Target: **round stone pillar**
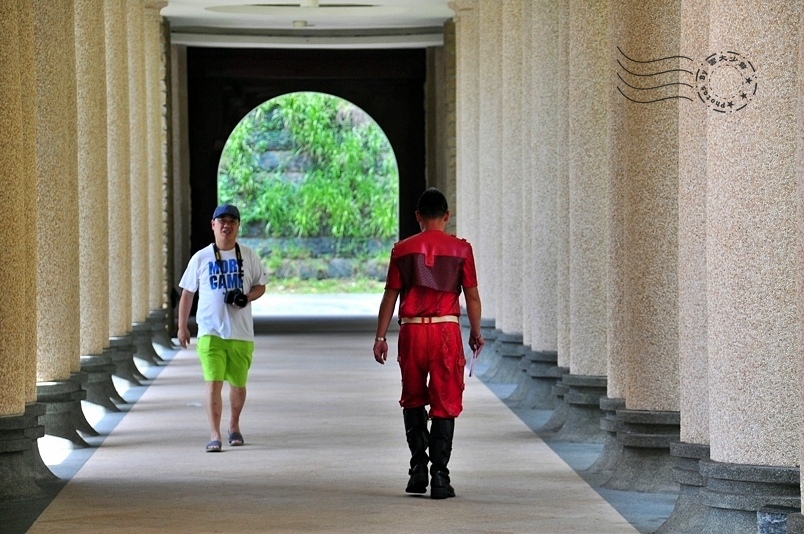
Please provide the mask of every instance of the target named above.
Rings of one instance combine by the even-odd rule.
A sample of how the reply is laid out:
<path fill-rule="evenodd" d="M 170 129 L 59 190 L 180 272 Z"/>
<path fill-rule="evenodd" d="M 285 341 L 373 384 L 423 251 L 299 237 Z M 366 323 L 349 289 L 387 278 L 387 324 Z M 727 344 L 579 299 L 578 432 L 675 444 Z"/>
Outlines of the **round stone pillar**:
<path fill-rule="evenodd" d="M 145 4 L 144 19 L 144 43 L 147 96 L 148 166 L 149 192 L 148 203 L 151 216 L 149 220 L 149 251 L 151 279 L 149 285 L 149 312 L 145 320 L 150 326 L 151 340 L 173 349 L 173 345 L 167 334 L 167 318 L 166 311 L 168 307 L 167 265 L 166 257 L 167 227 L 166 167 L 164 160 L 163 147 L 165 143 L 165 127 L 166 92 L 162 90 L 166 77 L 162 39 L 162 18 L 159 11 L 168 4 L 163 0 L 150 0 Z M 162 358 L 153 350 L 156 361 L 161 364 Z"/>
<path fill-rule="evenodd" d="M 0 272 L 8 285 L 16 289 L 6 295 L 0 313 L 0 353 L 0 389 L 3 393 L 0 397 L 0 478 L 3 482 L 0 492 L 0 501 L 44 497 L 45 493 L 40 484 L 54 481 L 55 477 L 42 462 L 37 445 L 37 439 L 45 434 L 38 418 L 45 413 L 45 406 L 34 402 L 36 398 L 35 296 L 31 273 L 35 271 L 35 217 L 32 221 L 35 198 L 30 192 L 36 187 L 31 178 L 34 174 L 34 98 L 30 90 L 34 75 L 33 7 L 28 3 L 16 0 L 0 3 L 0 130 L 5 132 L 0 149 L 0 164 L 4 170 L 4 194 L 0 196 L 0 231 L 3 235 L 5 261 L 0 264 Z"/>
<path fill-rule="evenodd" d="M 109 327 L 109 342 L 120 343 L 119 338 L 129 336 L 132 328 L 132 289 L 131 210 L 129 199 L 131 193 L 130 178 L 130 150 L 129 75 L 127 2 L 123 0 L 104 1 L 104 34 L 106 49 L 107 133 L 108 191 L 108 211 Z M 126 355 L 113 347 L 113 363 L 118 370 L 123 368 L 129 376 L 133 362 L 121 362 L 120 358 L 133 358 L 133 350 Z M 127 347 L 132 343 L 124 343 Z"/>
<path fill-rule="evenodd" d="M 566 108 L 562 104 L 560 93 L 563 70 L 560 56 L 559 21 L 559 4 L 554 2 L 534 2 L 527 7 L 529 15 L 526 19 L 526 56 L 529 67 L 525 69 L 525 84 L 529 89 L 527 98 L 529 142 L 526 152 L 530 153 L 526 206 L 527 220 L 530 227 L 529 239 L 523 246 L 528 252 L 526 256 L 527 274 L 523 289 L 523 343 L 530 348 L 523 357 L 522 368 L 531 379 L 529 384 L 523 388 L 521 406 L 542 409 L 555 409 L 558 400 L 551 392 L 560 374 L 557 365 L 557 279 L 558 249 L 556 219 L 558 200 L 559 162 L 562 132 L 566 132 L 566 121 L 560 119 Z M 557 75 L 545 77 L 543 72 L 553 72 Z"/>
<path fill-rule="evenodd" d="M 80 242 L 79 246 L 80 284 L 80 337 L 81 371 L 88 377 L 84 385 L 87 401 L 103 406 L 113 411 L 117 409 L 112 400 L 112 392 L 117 395 L 111 376 L 111 362 L 103 352 L 108 341 L 109 323 L 109 271 L 107 258 L 109 234 L 108 225 L 97 222 L 108 220 L 107 108 L 105 39 L 104 34 L 104 6 L 102 0 L 76 0 L 75 9 L 76 61 L 78 160 L 78 179 L 79 201 L 78 211 Z"/>
<path fill-rule="evenodd" d="M 798 144 L 796 112 L 801 109 L 798 91 L 802 78 L 794 60 L 800 47 L 801 4 L 777 0 L 749 6 L 717 0 L 710 2 L 711 13 L 709 31 L 710 55 L 700 68 L 714 101 L 708 101 L 707 116 L 707 299 L 708 321 L 710 463 L 701 472 L 708 479 L 700 495 L 711 511 L 704 532 L 737 534 L 756 531 L 756 516 L 760 506 L 799 506 L 798 490 L 791 496 L 791 486 L 798 486 L 798 475 L 791 479 L 800 462 L 801 425 L 798 347 L 801 320 L 796 307 L 796 281 L 800 276 L 796 236 Z"/>
<path fill-rule="evenodd" d="M 569 218 L 568 248 L 569 258 L 569 320 L 568 359 L 570 374 L 563 379 L 570 393 L 564 396 L 565 404 L 570 399 L 585 400 L 568 404 L 564 426 L 555 438 L 588 441 L 602 441 L 604 436 L 599 424 L 602 413 L 599 408 L 599 398 L 591 398 L 597 394 L 605 397 L 607 304 L 606 285 L 606 243 L 607 197 L 609 181 L 607 119 L 609 56 L 608 24 L 609 16 L 609 2 L 590 3 L 583 0 L 570 0 L 570 19 L 569 68 L 573 78 L 569 88 L 568 124 L 569 132 L 568 202 Z M 580 384 L 596 384 L 585 387 Z"/>
<path fill-rule="evenodd" d="M 557 106 L 559 110 L 557 114 L 558 160 L 556 187 L 555 233 L 556 245 L 556 345 L 559 367 L 568 369 L 570 365 L 570 335 L 569 326 L 570 296 L 569 211 L 569 153 L 567 149 L 569 142 L 568 109 L 565 103 L 569 101 L 569 85 L 574 81 L 571 77 L 569 67 L 570 19 L 569 0 L 559 2 L 558 11 L 558 40 L 559 50 L 558 69 L 555 74 L 558 79 L 558 99 Z"/>
<path fill-rule="evenodd" d="M 502 224 L 499 235 L 502 243 L 501 272 L 500 298 L 496 326 L 506 334 L 522 334 L 522 291 L 524 242 L 522 218 L 524 213 L 522 202 L 524 187 L 524 131 L 523 108 L 525 104 L 523 97 L 524 0 L 504 0 L 498 8 L 502 13 L 502 47 L 500 51 L 502 66 L 502 117 L 502 136 L 501 143 L 502 165 L 497 175 L 501 186 L 500 210 L 497 215 Z"/>
<path fill-rule="evenodd" d="M 682 534 L 688 532 L 700 532 L 709 509 L 700 503 L 700 491 L 705 482 L 698 471 L 698 462 L 709 456 L 709 425 L 708 374 L 700 370 L 708 368 L 707 345 L 706 228 L 706 208 L 707 114 L 704 107 L 696 103 L 685 102 L 679 108 L 679 233 L 678 254 L 679 308 L 678 325 L 679 339 L 680 443 L 671 444 L 670 452 L 675 462 L 673 477 L 680 487 L 675 509 L 656 534 Z M 681 54 L 689 57 L 704 56 L 709 47 L 709 0 L 681 2 Z M 691 60 L 683 60 L 692 65 Z"/>
<path fill-rule="evenodd" d="M 131 239 L 131 315 L 133 324 L 143 322 L 148 314 L 148 304 L 150 281 L 152 277 L 148 242 L 150 220 L 154 215 L 149 208 L 147 124 L 148 107 L 146 80 L 144 33 L 144 5 L 141 0 L 125 2 L 127 22 L 126 32 L 128 63 L 129 140 L 130 148 L 129 175 L 129 195 Z"/>
<path fill-rule="evenodd" d="M 484 318 L 499 320 L 502 279 L 500 258 L 502 248 L 500 215 L 502 187 L 502 181 L 498 179 L 502 166 L 502 103 L 500 97 L 502 93 L 502 63 L 499 56 L 502 45 L 502 15 L 499 2 L 495 0 L 478 0 L 478 19 L 480 40 L 479 47 L 479 128 L 478 151 L 480 184 L 479 229 L 479 243 L 475 245 L 479 287 L 484 296 L 482 313 Z"/>
<path fill-rule="evenodd" d="M 666 94 L 646 98 L 643 90 L 631 95 L 629 86 L 646 87 L 643 80 L 662 70 L 677 68 L 679 58 L 656 62 L 652 60 L 679 55 L 680 2 L 621 0 L 612 0 L 610 62 L 625 81 L 617 85 L 617 76 L 611 76 L 609 123 L 611 174 L 609 216 L 609 398 L 625 398 L 627 409 L 617 411 L 618 426 L 617 445 L 623 447 L 618 464 L 610 480 L 612 488 L 650 491 L 654 488 L 678 489 L 672 478 L 672 462 L 669 452 L 670 435 L 678 436 L 679 412 L 678 357 L 678 144 L 679 98 L 663 98 Z M 664 434 L 655 440 L 650 437 L 656 427 Z M 650 477 L 650 488 L 644 482 Z"/>
<path fill-rule="evenodd" d="M 80 309 L 79 249 L 77 127 L 77 111 L 74 0 L 60 0 L 52 2 L 36 2 L 33 8 L 35 64 L 33 91 L 36 99 L 35 129 L 36 193 L 36 254 L 37 258 L 36 299 L 37 399 L 46 405 L 46 415 L 43 419 L 46 433 L 69 439 L 76 446 L 87 446 L 77 432 L 77 426 L 87 427 L 80 404 L 85 395 L 81 385 L 85 378 L 72 375 L 80 371 L 80 314 L 69 311 Z"/>

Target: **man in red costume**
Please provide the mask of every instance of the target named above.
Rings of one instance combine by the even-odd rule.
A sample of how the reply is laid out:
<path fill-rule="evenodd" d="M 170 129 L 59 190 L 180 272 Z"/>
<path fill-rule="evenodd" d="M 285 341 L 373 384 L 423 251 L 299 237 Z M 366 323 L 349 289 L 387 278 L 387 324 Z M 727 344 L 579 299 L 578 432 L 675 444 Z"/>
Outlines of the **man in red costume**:
<path fill-rule="evenodd" d="M 465 362 L 459 320 L 460 310 L 459 295 L 463 290 L 470 326 L 469 347 L 478 353 L 485 344 L 480 332 L 481 304 L 478 291 L 474 259 L 470 243 L 444 232 L 449 216 L 446 198 L 436 188 L 429 188 L 419 198 L 415 215 L 422 232 L 396 243 L 392 251 L 385 290 L 380 306 L 373 353 L 377 362 L 384 364 L 387 359 L 388 347 L 385 336 L 397 302 L 400 296 L 398 359 L 402 377 L 401 405 L 411 457 L 407 493 L 426 493 L 429 481 L 433 500 L 456 496 L 450 482 L 447 465 L 451 454 L 455 419 L 461 413 Z M 427 404 L 432 422 L 429 432 L 427 426 Z"/>

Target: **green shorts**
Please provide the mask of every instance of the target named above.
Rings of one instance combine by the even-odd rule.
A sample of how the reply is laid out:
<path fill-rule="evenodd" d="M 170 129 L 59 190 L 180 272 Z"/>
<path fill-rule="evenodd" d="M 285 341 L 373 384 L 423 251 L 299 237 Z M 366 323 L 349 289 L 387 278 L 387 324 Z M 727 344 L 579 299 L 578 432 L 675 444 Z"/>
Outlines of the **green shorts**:
<path fill-rule="evenodd" d="M 205 335 L 197 340 L 196 349 L 202 368 L 205 381 L 227 381 L 231 385 L 237 387 L 245 387 L 247 380 L 248 374 L 252 361 L 254 345 L 253 341 L 231 340 L 226 340 L 217 336 Z"/>

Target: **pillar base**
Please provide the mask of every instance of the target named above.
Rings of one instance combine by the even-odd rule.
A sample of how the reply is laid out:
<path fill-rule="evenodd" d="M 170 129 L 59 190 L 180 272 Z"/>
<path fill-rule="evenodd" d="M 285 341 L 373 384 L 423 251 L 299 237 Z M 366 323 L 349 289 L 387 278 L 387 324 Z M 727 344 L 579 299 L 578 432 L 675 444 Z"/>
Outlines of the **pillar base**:
<path fill-rule="evenodd" d="M 148 322 L 138 322 L 132 324 L 132 338 L 135 346 L 134 357 L 144 361 L 153 366 L 158 366 L 165 362 L 156 352 L 153 346 L 152 337 L 152 325 Z"/>
<path fill-rule="evenodd" d="M 122 378 L 137 386 L 142 385 L 141 380 L 148 380 L 139 370 L 136 366 L 133 359 L 135 347 L 131 334 L 121 336 L 116 336 L 110 337 L 110 344 L 108 352 L 115 367 L 114 375 Z"/>
<path fill-rule="evenodd" d="M 525 350 L 523 343 L 522 334 L 508 334 L 501 332 L 496 338 L 493 344 L 494 351 L 497 356 L 497 360 L 493 366 L 489 367 L 482 376 L 484 381 L 499 383 L 515 383 L 522 379 L 521 365 L 520 362 Z"/>
<path fill-rule="evenodd" d="M 538 429 L 538 434 L 551 433 L 555 433 L 560 430 L 566 420 L 568 408 L 564 401 L 564 397 L 569 390 L 568 386 L 561 379 L 556 381 L 551 393 L 556 399 L 557 406 L 548 420 L 543 426 Z M 569 368 L 557 367 L 557 372 L 563 376 L 569 373 Z M 546 440 L 550 436 L 543 436 Z"/>
<path fill-rule="evenodd" d="M 151 341 L 161 346 L 171 350 L 179 348 L 173 344 L 171 337 L 168 334 L 168 314 L 167 310 L 161 309 L 156 310 L 151 310 L 149 314 L 148 321 L 151 327 Z"/>
<path fill-rule="evenodd" d="M 683 534 L 691 532 L 703 532 L 709 508 L 701 503 L 700 494 L 701 489 L 705 484 L 705 480 L 700 473 L 700 461 L 709 458 L 709 445 L 680 442 L 670 444 L 670 454 L 676 460 L 676 465 L 673 470 L 673 479 L 680 485 L 679 494 L 673 512 L 656 532 L 656 534 Z"/>
<path fill-rule="evenodd" d="M 553 388 L 557 382 L 561 380 L 563 368 L 557 366 L 557 351 L 531 351 L 523 357 L 523 369 L 527 363 L 525 372 L 531 379 L 527 386 L 528 394 L 522 406 L 533 409 L 554 410 L 559 404 L 558 399 L 553 393 Z"/>
<path fill-rule="evenodd" d="M 559 431 L 549 439 L 551 440 L 576 442 L 581 443 L 603 443 L 605 436 L 605 431 L 600 428 L 600 423 L 603 413 L 600 408 L 600 400 L 606 396 L 607 386 L 607 378 L 602 376 L 574 375 L 570 373 L 562 376 L 562 382 L 567 388 L 563 400 L 566 407 L 565 420 Z"/>
<path fill-rule="evenodd" d="M 701 491 L 701 502 L 710 509 L 702 533 L 705 534 L 753 534 L 758 532 L 758 512 L 768 506 L 788 508 L 795 510 L 801 509 L 799 468 L 737 464 L 716 462 L 710 459 L 701 459 L 700 464 L 700 473 L 706 481 Z"/>
<path fill-rule="evenodd" d="M 557 403 L 552 393 L 552 388 L 560 377 L 556 372 L 557 352 L 547 353 L 530 350 L 526 350 L 520 360 L 520 366 L 521 372 L 517 381 L 517 387 L 505 401 L 508 406 L 529 409 L 554 409 Z M 554 376 L 550 379 L 539 381 L 533 379 L 532 371 L 546 375 L 552 372 Z"/>
<path fill-rule="evenodd" d="M 87 381 L 85 385 L 87 401 L 101 406 L 107 410 L 113 412 L 121 411 L 115 403 L 125 404 L 125 400 L 120 396 L 115 387 L 111 376 L 115 374 L 116 368 L 107 349 L 102 355 L 93 355 L 81 356 L 81 371 L 87 375 Z"/>
<path fill-rule="evenodd" d="M 584 477 L 592 486 L 598 486 L 611 477 L 621 458 L 622 449 L 617 442 L 617 437 L 618 424 L 616 418 L 616 411 L 625 408 L 625 399 L 604 397 L 598 399 L 602 416 L 599 422 L 599 426 L 604 435 L 602 452 L 592 465 L 582 472 Z"/>
<path fill-rule="evenodd" d="M 47 467 L 42 460 L 36 441 L 44 435 L 44 427 L 39 424 L 38 419 L 45 414 L 46 408 L 43 404 L 34 403 L 26 405 L 23 415 L 0 417 L 0 478 L 3 482 L 0 486 L 0 502 L 25 499 L 40 498 L 48 496 L 40 485 L 55 483 L 59 480 Z"/>
<path fill-rule="evenodd" d="M 81 406 L 81 400 L 86 397 L 86 391 L 81 388 L 80 378 L 76 380 L 37 382 L 37 402 L 43 404 L 46 408 L 45 414 L 40 417 L 39 421 L 44 427 L 46 434 L 66 439 L 72 443 L 74 448 L 85 448 L 90 446 L 78 433 L 78 426 L 85 428 L 91 428 L 84 415 Z M 86 381 L 85 374 L 82 380 Z"/>
<path fill-rule="evenodd" d="M 679 492 L 679 484 L 672 479 L 674 462 L 670 455 L 670 443 L 679 441 L 680 429 L 680 412 L 671 411 L 633 410 L 622 409 L 616 411 L 617 431 L 617 443 L 621 448 L 620 459 L 611 476 L 602 486 L 608 489 L 654 493 L 658 492 L 675 493 Z"/>

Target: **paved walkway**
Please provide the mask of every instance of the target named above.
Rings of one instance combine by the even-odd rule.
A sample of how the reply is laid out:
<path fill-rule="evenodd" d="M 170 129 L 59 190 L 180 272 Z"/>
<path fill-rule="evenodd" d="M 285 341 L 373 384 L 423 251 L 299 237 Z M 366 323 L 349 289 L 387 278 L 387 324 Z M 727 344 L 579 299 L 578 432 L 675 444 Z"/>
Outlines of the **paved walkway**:
<path fill-rule="evenodd" d="M 444 502 L 405 494 L 407 456 L 400 411 L 396 402 L 399 391 L 398 369 L 393 363 L 381 368 L 369 354 L 380 295 L 334 295 L 266 295 L 255 307 L 257 349 L 242 426 L 248 444 L 213 455 L 202 451 L 207 439 L 199 366 L 193 350 L 158 349 L 169 364 L 141 369 L 150 380 L 136 388 L 115 377 L 119 392 L 129 402 L 116 414 L 84 402 L 88 419 L 101 436 L 84 438 L 94 447 L 72 450 L 62 440 L 48 436 L 39 440 L 44 460 L 63 481 L 47 491 L 52 496 L 18 503 L 0 503 L 0 532 L 229 532 L 519 532 L 554 534 L 654 532 L 672 510 L 676 495 L 651 495 L 590 488 L 573 470 L 583 471 L 601 453 L 599 444 L 545 443 L 532 431 L 542 427 L 550 411 L 512 412 L 503 402 L 514 386 L 468 378 L 464 413 L 458 420 L 452 466 L 458 497 Z M 480 376 L 487 364 L 481 359 L 476 370 Z M 395 342 L 393 329 L 389 335 L 392 348 Z"/>
<path fill-rule="evenodd" d="M 168 352 L 169 365 L 144 370 L 154 381 L 146 388 L 133 388 L 124 396 L 140 396 L 33 525 L 30 533 L 63 532 L 273 532 L 354 533 L 367 532 L 605 534 L 638 532 L 477 379 L 467 378 L 464 414 L 458 419 L 451 471 L 458 497 L 442 501 L 404 494 L 408 456 L 398 402 L 399 372 L 394 362 L 382 367 L 372 360 L 370 333 L 319 333 L 315 323 L 307 323 L 307 332 L 258 335 L 247 404 L 241 424 L 247 445 L 217 454 L 204 453 L 207 437 L 199 365 L 192 349 Z"/>

